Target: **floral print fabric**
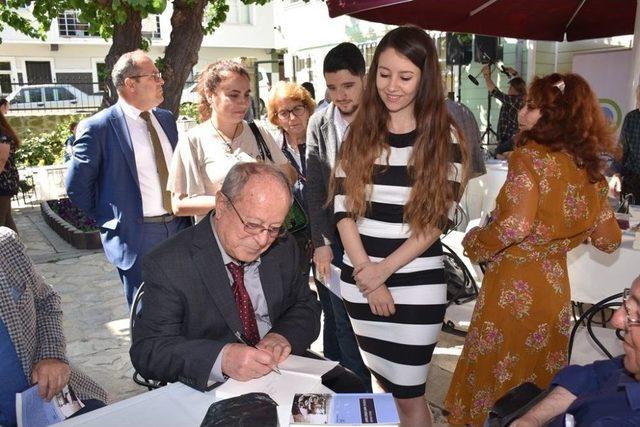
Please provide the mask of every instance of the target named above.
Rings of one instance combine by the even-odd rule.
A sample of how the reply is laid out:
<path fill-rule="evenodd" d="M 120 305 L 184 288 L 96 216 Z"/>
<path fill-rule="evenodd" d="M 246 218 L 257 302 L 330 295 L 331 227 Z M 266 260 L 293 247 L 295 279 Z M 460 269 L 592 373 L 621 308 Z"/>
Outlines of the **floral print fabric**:
<path fill-rule="evenodd" d="M 567 363 L 566 356 L 571 323 L 570 292 L 565 253 L 588 238 L 599 250 L 613 252 L 620 244 L 621 233 L 606 199 L 606 181 L 590 183 L 584 170 L 577 168 L 571 157 L 563 152 L 552 152 L 542 145 L 528 143 L 514 151 L 510 158 L 507 179 L 498 196 L 488 226 L 469 230 L 463 242 L 467 256 L 474 262 L 487 262 L 483 285 L 478 298 L 463 351 L 457 365 L 445 403 L 451 424 L 482 425 L 494 402 L 512 388 L 526 381 L 533 382 L 545 389 L 557 371 Z"/>

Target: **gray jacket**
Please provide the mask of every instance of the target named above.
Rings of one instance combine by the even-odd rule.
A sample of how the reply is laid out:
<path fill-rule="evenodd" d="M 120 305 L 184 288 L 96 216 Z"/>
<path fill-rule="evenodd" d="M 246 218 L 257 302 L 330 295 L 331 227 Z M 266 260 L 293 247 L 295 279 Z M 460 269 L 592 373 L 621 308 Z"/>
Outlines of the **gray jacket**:
<path fill-rule="evenodd" d="M 316 113 L 310 118 L 307 129 L 306 148 L 306 162 L 307 180 L 305 188 L 305 199 L 307 204 L 310 223 L 312 241 L 314 248 L 331 244 L 336 234 L 332 204 L 326 208 L 330 178 L 336 159 L 339 143 L 334 121 L 335 104 L 331 104 L 325 109 Z"/>
<path fill-rule="evenodd" d="M 0 317 L 6 325 L 26 378 L 30 383 L 33 365 L 44 359 L 57 359 L 65 363 L 69 363 L 66 356 L 66 345 L 62 323 L 62 313 L 59 296 L 42 278 L 27 255 L 24 246 L 15 233 L 6 227 L 0 227 Z M 69 384 L 76 394 L 81 400 L 96 399 L 108 404 L 106 392 L 90 378 L 70 364 L 71 370 Z"/>

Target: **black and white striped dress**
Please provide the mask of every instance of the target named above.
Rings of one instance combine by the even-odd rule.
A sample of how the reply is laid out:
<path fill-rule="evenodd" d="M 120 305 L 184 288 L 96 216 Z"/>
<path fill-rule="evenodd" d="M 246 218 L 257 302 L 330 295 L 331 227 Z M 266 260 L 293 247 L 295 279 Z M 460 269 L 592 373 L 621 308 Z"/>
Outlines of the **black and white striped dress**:
<path fill-rule="evenodd" d="M 440 331 L 446 308 L 446 287 L 444 279 L 442 249 L 439 239 L 422 254 L 390 276 L 385 282 L 391 293 L 395 303 L 396 313 L 389 317 L 377 316 L 372 313 L 366 299 L 359 291 L 352 276 L 353 264 L 345 252 L 341 280 L 341 291 L 365 364 L 388 391 L 398 398 L 412 398 L 424 395 L 429 363 Z M 369 197 L 371 204 L 364 218 L 359 218 L 356 222 L 363 245 L 371 261 L 380 261 L 400 247 L 411 235 L 408 225 L 403 222 L 403 209 L 409 198 L 412 184 L 407 169 L 416 135 L 415 131 L 406 134 L 389 136 L 390 153 L 387 165 L 385 152 L 375 162 L 373 184 Z M 338 193 L 335 197 L 334 204 L 336 222 L 345 217 L 345 197 L 341 192 L 340 179 L 344 177 L 344 171 L 339 167 L 335 173 L 338 180 Z M 460 153 L 456 138 L 452 138 L 455 144 L 455 158 L 451 164 L 450 181 L 457 192 L 461 179 Z M 453 205 L 450 218 L 456 209 Z"/>

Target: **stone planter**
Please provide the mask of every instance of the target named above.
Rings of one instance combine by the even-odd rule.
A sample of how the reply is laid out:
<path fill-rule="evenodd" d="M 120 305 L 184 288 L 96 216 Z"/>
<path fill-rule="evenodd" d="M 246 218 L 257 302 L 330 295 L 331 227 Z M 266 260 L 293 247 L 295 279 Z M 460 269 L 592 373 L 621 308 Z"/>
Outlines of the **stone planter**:
<path fill-rule="evenodd" d="M 102 245 L 99 231 L 91 231 L 87 232 L 80 230 L 60 217 L 57 213 L 53 211 L 47 200 L 41 203 L 41 213 L 46 223 L 62 238 L 74 247 L 78 249 L 98 249 L 102 248 Z"/>

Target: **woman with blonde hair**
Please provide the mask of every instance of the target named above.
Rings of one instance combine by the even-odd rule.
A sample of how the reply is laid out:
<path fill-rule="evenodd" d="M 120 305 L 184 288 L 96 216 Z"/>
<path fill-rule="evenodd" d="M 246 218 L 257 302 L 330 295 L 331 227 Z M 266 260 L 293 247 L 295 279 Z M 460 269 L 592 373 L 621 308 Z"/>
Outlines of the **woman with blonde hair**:
<path fill-rule="evenodd" d="M 241 64 L 231 60 L 222 60 L 207 66 L 200 74 L 198 82 L 200 124 L 186 133 L 179 141 L 174 154 L 168 181 L 168 190 L 172 192 L 172 205 L 174 213 L 179 216 L 195 216 L 198 222 L 214 207 L 216 193 L 220 188 L 227 173 L 234 164 L 241 161 L 263 161 L 273 163 L 280 166 L 293 183 L 296 177 L 295 172 L 269 133 L 255 122 L 247 123 L 243 118 L 250 104 L 250 81 L 248 72 Z"/>
<path fill-rule="evenodd" d="M 299 214 L 306 216 L 307 208 L 304 197 L 304 187 L 306 180 L 306 162 L 305 158 L 306 146 L 306 134 L 308 121 L 315 108 L 315 103 L 306 89 L 297 83 L 280 81 L 271 89 L 267 107 L 267 113 L 269 121 L 276 126 L 277 130 L 274 135 L 274 139 L 291 166 L 296 170 L 297 176 L 294 186 L 294 198 L 299 207 Z M 301 250 L 302 273 L 308 277 L 309 273 L 311 254 L 312 249 L 310 232 L 308 224 L 303 224 L 294 234 Z"/>
<path fill-rule="evenodd" d="M 585 80 L 576 74 L 555 74 L 533 80 L 524 106 L 518 113 L 519 132 L 516 136 L 516 147 L 510 157 L 507 179 L 496 200 L 496 206 L 487 225 L 469 230 L 463 242 L 466 253 L 473 262 L 486 262 L 487 266 L 461 357 L 458 362 L 445 403 L 451 424 L 482 425 L 495 401 L 512 388 L 528 381 L 546 390 L 554 376 L 567 362 L 567 347 L 572 313 L 566 253 L 587 239 L 601 251 L 612 252 L 620 245 L 621 233 L 607 199 L 608 184 L 602 174 L 605 167 L 601 155 L 617 153 L 613 135 L 594 94 Z"/>
<path fill-rule="evenodd" d="M 341 291 L 364 362 L 384 389 L 393 393 L 403 427 L 432 425 L 431 415 L 424 395 L 428 368 L 445 313 L 446 301 L 442 246 L 439 237 L 450 222 L 465 179 L 465 157 L 455 125 L 447 112 L 435 43 L 426 32 L 414 26 L 403 26 L 388 32 L 378 44 L 368 73 L 363 99 L 340 150 L 333 183 L 335 218 L 345 252 L 341 274 Z"/>

